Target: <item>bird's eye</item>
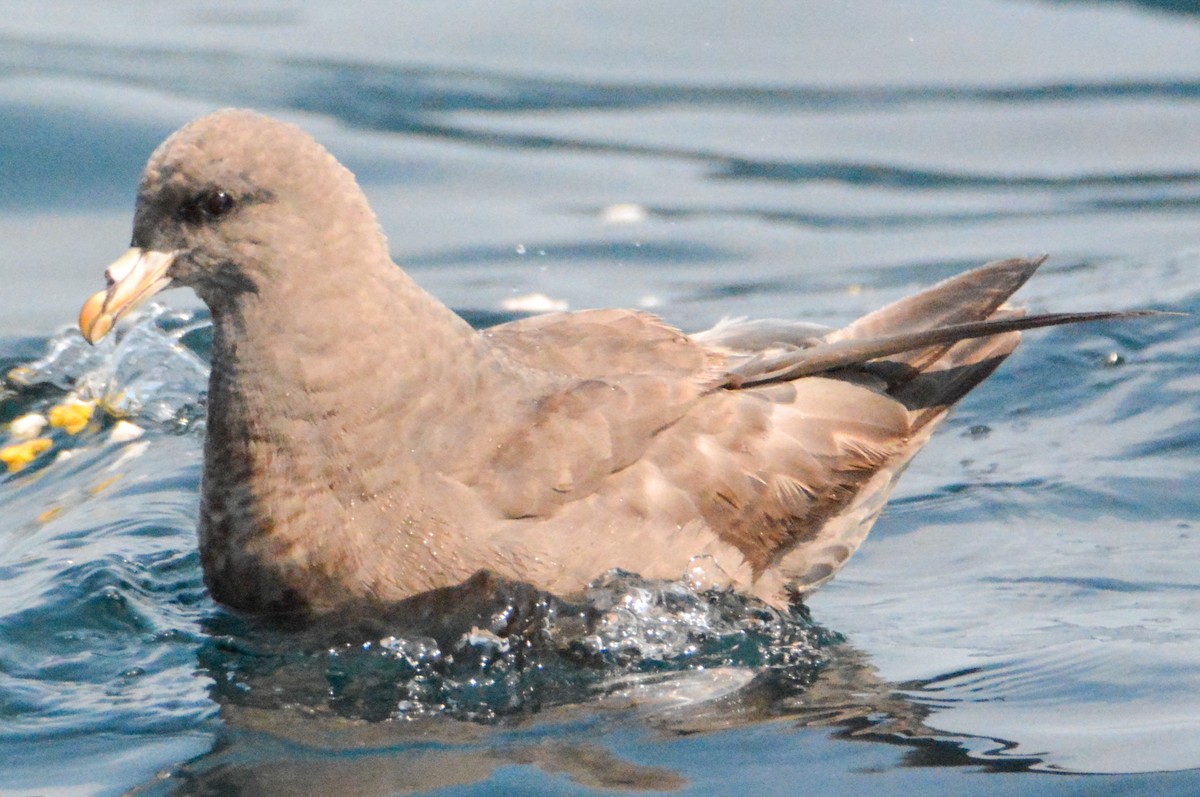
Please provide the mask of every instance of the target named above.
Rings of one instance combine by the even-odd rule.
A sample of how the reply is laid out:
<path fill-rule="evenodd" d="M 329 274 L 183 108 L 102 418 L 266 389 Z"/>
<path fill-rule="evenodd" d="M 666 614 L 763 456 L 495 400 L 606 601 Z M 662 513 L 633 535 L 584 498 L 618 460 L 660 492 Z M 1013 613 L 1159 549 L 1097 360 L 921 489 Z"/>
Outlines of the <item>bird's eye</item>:
<path fill-rule="evenodd" d="M 203 200 L 204 212 L 211 218 L 217 218 L 226 214 L 233 208 L 234 203 L 234 199 L 228 192 L 222 191 L 216 191 L 206 195 Z"/>
<path fill-rule="evenodd" d="M 180 217 L 187 223 L 198 224 L 218 219 L 228 214 L 235 207 L 235 200 L 229 192 L 222 190 L 215 190 L 205 192 L 184 203 L 180 209 Z"/>

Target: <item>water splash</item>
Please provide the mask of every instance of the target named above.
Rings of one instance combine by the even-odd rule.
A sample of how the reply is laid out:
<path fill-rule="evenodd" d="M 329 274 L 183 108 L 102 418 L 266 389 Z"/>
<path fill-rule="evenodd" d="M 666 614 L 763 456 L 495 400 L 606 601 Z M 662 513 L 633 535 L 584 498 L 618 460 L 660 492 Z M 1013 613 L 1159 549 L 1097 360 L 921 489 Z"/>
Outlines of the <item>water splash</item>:
<path fill-rule="evenodd" d="M 413 719 L 435 715 L 487 722 L 637 691 L 640 703 L 669 693 L 671 701 L 708 699 L 765 672 L 800 685 L 810 683 L 825 664 L 822 648 L 836 639 L 799 612 L 785 613 L 729 591 L 693 589 L 683 581 L 655 581 L 615 570 L 594 582 L 579 602 L 572 603 L 498 579 L 482 624 L 475 608 L 456 617 L 439 616 L 439 639 L 411 630 L 347 640 L 344 617 L 331 628 L 319 624 L 298 634 L 222 615 L 209 624 L 210 642 L 201 647 L 201 664 L 212 678 L 218 702 L 260 708 L 303 707 L 304 711 L 368 720 Z M 688 674 L 717 671 L 739 667 L 743 678 L 695 679 Z M 691 686 L 680 690 L 680 678 Z M 521 617 L 514 632 L 513 617 Z"/>
<path fill-rule="evenodd" d="M 208 325 L 207 318 L 195 312 L 172 310 L 160 305 L 152 305 L 137 317 L 94 346 L 87 343 L 75 327 L 62 330 L 48 341 L 46 353 L 39 359 L 11 370 L 7 375 L 7 383 L 20 394 L 47 387 L 70 392 L 80 400 L 97 402 L 116 418 L 135 418 L 159 426 L 186 428 L 195 427 L 204 417 L 203 401 L 207 388 L 208 364 L 183 342 L 185 337 Z"/>

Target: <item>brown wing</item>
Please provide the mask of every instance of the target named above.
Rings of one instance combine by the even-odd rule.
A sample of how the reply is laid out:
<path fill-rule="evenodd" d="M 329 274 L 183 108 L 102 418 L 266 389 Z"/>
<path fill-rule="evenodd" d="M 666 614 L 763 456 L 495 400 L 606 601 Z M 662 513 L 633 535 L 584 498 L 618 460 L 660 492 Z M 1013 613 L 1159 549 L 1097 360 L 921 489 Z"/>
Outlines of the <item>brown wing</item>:
<path fill-rule="evenodd" d="M 664 433 L 649 456 L 659 464 L 666 479 L 694 490 L 699 514 L 718 536 L 741 551 L 757 579 L 792 548 L 817 539 L 827 521 L 848 506 L 873 475 L 904 451 L 910 436 L 910 418 L 904 406 L 886 394 L 883 384 L 876 379 L 849 376 L 813 377 L 793 382 L 715 393 L 673 428 Z"/>
<path fill-rule="evenodd" d="M 513 408 L 521 421 L 507 424 L 509 435 L 497 441 L 493 454 L 470 474 L 458 474 L 458 478 L 481 491 L 500 514 L 508 519 L 551 515 L 560 505 L 592 495 L 610 475 L 639 460 L 661 430 L 675 424 L 721 376 L 722 357 L 651 315 L 616 309 L 531 317 L 483 331 L 500 359 L 515 369 L 526 389 Z"/>

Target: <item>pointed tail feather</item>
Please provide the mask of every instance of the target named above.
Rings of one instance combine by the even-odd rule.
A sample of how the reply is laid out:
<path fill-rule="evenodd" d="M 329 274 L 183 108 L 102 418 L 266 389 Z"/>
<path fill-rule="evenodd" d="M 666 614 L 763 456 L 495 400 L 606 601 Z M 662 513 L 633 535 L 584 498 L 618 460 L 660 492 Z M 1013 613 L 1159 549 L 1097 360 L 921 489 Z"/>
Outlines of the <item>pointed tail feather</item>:
<path fill-rule="evenodd" d="M 826 338 L 830 342 L 855 338 L 869 338 L 978 321 L 989 318 L 1018 290 L 1028 281 L 1046 260 L 1046 255 L 1032 260 L 1016 258 L 992 262 L 949 278 L 859 318 Z"/>
<path fill-rule="evenodd" d="M 880 358 L 930 347 L 951 345 L 959 341 L 1030 329 L 1068 324 L 1162 315 L 1159 311 L 1058 313 L 970 322 L 864 338 L 842 339 L 804 349 L 796 349 L 769 357 L 752 358 L 729 369 L 727 384 L 733 387 L 741 387 L 777 381 L 785 381 L 862 364 Z"/>

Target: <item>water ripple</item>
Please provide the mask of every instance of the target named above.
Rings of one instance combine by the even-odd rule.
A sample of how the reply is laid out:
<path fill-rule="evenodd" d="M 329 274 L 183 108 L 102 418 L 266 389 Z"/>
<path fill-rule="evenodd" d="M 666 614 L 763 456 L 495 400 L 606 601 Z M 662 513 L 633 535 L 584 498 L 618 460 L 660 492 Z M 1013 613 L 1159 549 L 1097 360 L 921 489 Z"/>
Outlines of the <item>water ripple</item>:
<path fill-rule="evenodd" d="M 1184 195 L 1094 197 L 1060 212 L 1191 209 L 1200 202 L 1194 191 L 1200 171 L 1193 169 L 1118 171 L 1061 175 L 975 172 L 955 169 L 919 168 L 882 161 L 826 160 L 784 160 L 756 158 L 713 149 L 647 145 L 623 141 L 489 127 L 470 114 L 530 115 L 545 112 L 671 108 L 736 109 L 769 107 L 774 111 L 857 111 L 962 105 L 970 107 L 1161 100 L 1170 102 L 1200 98 L 1200 80 L 1135 80 L 1003 86 L 862 86 L 842 88 L 609 83 L 529 76 L 505 72 L 366 63 L 315 58 L 288 58 L 244 52 L 162 50 L 0 38 L 0 66 L 48 77 L 76 77 L 178 92 L 265 107 L 283 107 L 326 115 L 354 127 L 509 149 L 548 149 L 691 161 L 707 164 L 714 179 L 792 183 L 831 183 L 875 189 L 1049 191 L 1185 187 L 1194 190 Z M 904 216 L 895 216 L 890 223 L 904 223 Z"/>

